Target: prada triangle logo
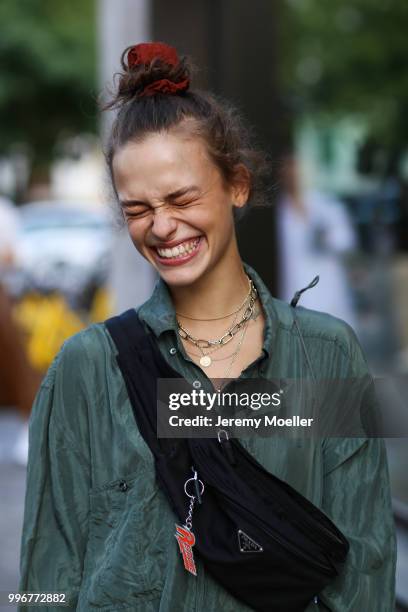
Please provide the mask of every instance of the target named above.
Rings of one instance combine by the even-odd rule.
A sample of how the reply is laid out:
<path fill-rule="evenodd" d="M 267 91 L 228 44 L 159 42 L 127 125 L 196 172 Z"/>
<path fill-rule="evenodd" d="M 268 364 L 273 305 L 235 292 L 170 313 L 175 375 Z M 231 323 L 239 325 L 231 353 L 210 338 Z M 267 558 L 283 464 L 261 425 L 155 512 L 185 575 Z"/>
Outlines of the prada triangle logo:
<path fill-rule="evenodd" d="M 263 552 L 263 548 L 254 540 L 244 532 L 239 529 L 237 533 L 238 533 L 238 540 L 240 552 L 244 553 L 253 552 Z"/>

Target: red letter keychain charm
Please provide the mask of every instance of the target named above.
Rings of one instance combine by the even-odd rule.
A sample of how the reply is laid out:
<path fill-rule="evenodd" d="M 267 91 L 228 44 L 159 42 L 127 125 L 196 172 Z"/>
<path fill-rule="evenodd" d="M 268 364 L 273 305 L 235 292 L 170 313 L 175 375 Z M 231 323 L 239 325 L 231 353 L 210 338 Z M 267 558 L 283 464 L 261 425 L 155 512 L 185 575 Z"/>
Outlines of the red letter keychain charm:
<path fill-rule="evenodd" d="M 184 485 L 184 490 L 186 494 L 190 499 L 190 505 L 188 514 L 184 526 L 180 526 L 176 523 L 176 532 L 175 536 L 178 542 L 183 559 L 185 569 L 195 576 L 197 575 L 192 548 L 195 543 L 195 537 L 192 531 L 192 514 L 196 496 L 192 495 L 187 492 L 187 484 L 193 480 L 198 500 L 201 504 L 201 496 L 204 491 L 204 485 L 201 480 L 198 480 L 197 473 L 193 467 L 194 477 L 187 480 Z M 199 482 L 201 486 L 201 492 L 199 489 Z"/>

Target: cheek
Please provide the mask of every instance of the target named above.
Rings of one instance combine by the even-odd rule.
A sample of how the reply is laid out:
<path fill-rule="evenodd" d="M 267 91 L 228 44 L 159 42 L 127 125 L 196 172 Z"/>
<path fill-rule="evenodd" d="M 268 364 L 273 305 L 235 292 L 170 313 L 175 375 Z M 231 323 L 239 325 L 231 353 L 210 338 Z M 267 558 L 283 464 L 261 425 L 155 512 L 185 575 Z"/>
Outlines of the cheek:
<path fill-rule="evenodd" d="M 218 201 L 213 202 L 200 212 L 201 222 L 202 227 L 212 231 L 219 231 L 224 233 L 233 226 L 233 214 L 230 206 L 227 200 L 221 199 Z"/>
<path fill-rule="evenodd" d="M 227 240 L 229 237 L 233 229 L 234 225 L 233 213 L 231 207 L 228 202 L 223 202 L 217 207 L 217 211 L 215 215 L 212 215 L 212 224 L 213 228 L 216 232 L 220 234 L 222 240 Z"/>
<path fill-rule="evenodd" d="M 143 230 L 140 225 L 138 227 L 138 224 L 131 221 L 127 223 L 127 229 L 131 240 L 134 245 L 139 252 L 142 252 L 143 246 L 143 238 L 144 234 Z"/>

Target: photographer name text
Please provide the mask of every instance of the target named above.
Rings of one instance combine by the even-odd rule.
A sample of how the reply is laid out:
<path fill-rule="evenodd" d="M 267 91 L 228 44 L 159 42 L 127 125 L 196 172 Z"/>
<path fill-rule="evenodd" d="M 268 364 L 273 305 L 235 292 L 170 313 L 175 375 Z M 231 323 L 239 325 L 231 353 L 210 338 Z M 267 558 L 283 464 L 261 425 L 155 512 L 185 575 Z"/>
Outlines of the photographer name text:
<path fill-rule="evenodd" d="M 268 427 L 311 427 L 314 420 L 313 418 L 304 418 L 297 415 L 287 418 L 280 418 L 275 415 L 273 416 L 264 415 L 263 417 L 233 418 L 227 418 L 220 416 L 216 419 L 212 417 L 200 415 L 191 418 L 181 417 L 177 415 L 173 415 L 169 417 L 169 425 L 172 427 L 249 427 L 257 429 L 261 426 Z"/>

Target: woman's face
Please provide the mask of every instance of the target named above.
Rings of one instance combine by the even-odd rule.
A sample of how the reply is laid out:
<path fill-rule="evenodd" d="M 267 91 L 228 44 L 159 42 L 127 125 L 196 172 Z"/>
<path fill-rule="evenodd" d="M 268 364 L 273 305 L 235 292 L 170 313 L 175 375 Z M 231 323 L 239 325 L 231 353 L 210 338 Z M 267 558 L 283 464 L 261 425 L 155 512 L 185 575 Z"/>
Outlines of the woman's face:
<path fill-rule="evenodd" d="M 204 142 L 200 138 L 172 132 L 150 134 L 140 142 L 129 142 L 116 152 L 113 162 L 113 173 L 116 190 L 131 238 L 138 251 L 153 265 L 165 282 L 171 286 L 183 286 L 192 284 L 219 264 L 237 253 L 233 216 L 233 206 L 244 206 L 248 196 L 248 181 L 240 181 L 234 186 L 226 186 L 218 169 L 208 157 Z"/>

